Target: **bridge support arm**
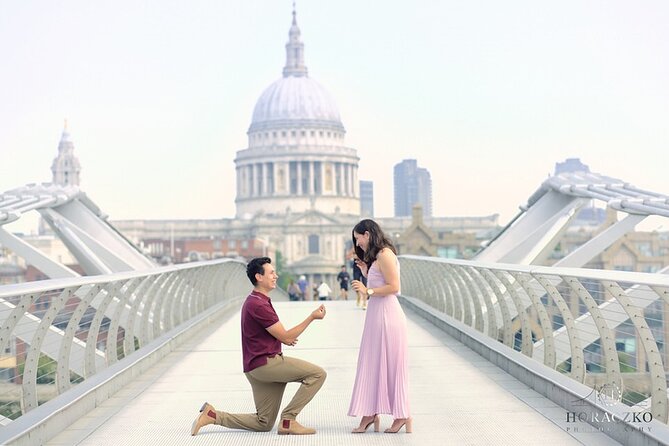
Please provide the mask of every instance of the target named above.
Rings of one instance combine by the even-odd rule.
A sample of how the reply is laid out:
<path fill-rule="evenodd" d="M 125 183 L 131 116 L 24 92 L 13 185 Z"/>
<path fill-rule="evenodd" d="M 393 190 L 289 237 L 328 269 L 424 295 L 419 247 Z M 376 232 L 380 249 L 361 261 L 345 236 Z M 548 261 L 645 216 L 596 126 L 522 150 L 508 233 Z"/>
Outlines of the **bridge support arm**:
<path fill-rule="evenodd" d="M 33 265 L 50 278 L 62 278 L 79 277 L 80 275 L 71 269 L 60 263 L 53 260 L 34 247 L 0 227 L 0 244 L 8 248 L 23 258 L 29 263 Z"/>

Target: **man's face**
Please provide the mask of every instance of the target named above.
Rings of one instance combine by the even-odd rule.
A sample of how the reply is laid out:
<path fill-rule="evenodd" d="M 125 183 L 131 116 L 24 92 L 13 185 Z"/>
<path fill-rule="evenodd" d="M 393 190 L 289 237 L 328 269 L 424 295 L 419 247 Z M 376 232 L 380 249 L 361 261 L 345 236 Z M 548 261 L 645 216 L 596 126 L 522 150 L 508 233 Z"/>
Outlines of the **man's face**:
<path fill-rule="evenodd" d="M 271 290 L 276 288 L 276 283 L 278 279 L 278 276 L 273 265 L 269 263 L 263 264 L 264 274 L 256 274 L 257 286 L 267 290 Z"/>

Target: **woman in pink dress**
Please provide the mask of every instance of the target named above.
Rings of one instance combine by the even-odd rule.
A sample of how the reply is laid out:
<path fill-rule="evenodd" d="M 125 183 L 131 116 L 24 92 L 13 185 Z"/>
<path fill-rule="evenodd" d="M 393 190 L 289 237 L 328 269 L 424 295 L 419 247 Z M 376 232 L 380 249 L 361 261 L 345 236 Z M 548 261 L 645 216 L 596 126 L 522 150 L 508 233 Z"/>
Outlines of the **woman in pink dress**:
<path fill-rule="evenodd" d="M 396 433 L 404 426 L 407 433 L 412 432 L 412 420 L 409 412 L 407 350 L 407 325 L 405 315 L 396 296 L 400 291 L 399 264 L 393 244 L 385 235 L 377 223 L 367 218 L 359 222 L 352 231 L 353 241 L 358 259 L 356 262 L 367 279 L 367 286 L 354 279 L 351 287 L 369 297 L 367 310 L 360 348 L 355 382 L 348 416 L 362 416 L 359 427 L 353 430 L 354 433 L 364 433 L 370 425 L 374 424 L 376 432 L 379 428 L 379 414 L 391 414 L 394 419 L 392 426 L 384 432 Z"/>

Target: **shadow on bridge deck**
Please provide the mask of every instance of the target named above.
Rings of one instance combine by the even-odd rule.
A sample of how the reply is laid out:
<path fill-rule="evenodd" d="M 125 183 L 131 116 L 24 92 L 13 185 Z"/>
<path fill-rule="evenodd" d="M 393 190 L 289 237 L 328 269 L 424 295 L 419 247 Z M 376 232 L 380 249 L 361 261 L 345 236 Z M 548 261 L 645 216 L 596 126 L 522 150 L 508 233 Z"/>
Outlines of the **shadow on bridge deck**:
<path fill-rule="evenodd" d="M 521 444 L 564 445 L 574 444 L 611 445 L 616 443 L 586 423 L 566 423 L 566 411 L 532 390 L 418 316 L 409 311 L 410 389 L 414 433 L 393 435 L 369 432 L 363 436 L 349 433 L 359 420 L 346 416 L 355 373 L 358 348 L 365 312 L 357 308 L 354 301 L 327 302 L 328 312 L 326 320 L 314 322 L 301 337 L 296 347 L 284 347 L 284 353 L 319 364 L 327 370 L 328 378 L 320 392 L 298 417 L 299 421 L 318 430 L 316 435 L 280 440 L 275 431 L 260 433 L 231 430 L 217 426 L 205 426 L 196 437 L 190 437 L 190 426 L 202 402 L 207 400 L 218 409 L 233 412 L 254 412 L 251 390 L 241 370 L 239 311 L 217 326 L 207 327 L 136 380 L 50 441 L 47 445 L 224 445 L 257 444 L 348 445 L 400 444 L 407 445 L 517 445 Z M 275 306 L 285 326 L 291 327 L 305 318 L 316 302 L 276 302 Z M 295 393 L 298 384 L 289 384 L 284 395 L 284 406 Z M 382 417 L 382 429 L 391 425 L 391 416 Z"/>

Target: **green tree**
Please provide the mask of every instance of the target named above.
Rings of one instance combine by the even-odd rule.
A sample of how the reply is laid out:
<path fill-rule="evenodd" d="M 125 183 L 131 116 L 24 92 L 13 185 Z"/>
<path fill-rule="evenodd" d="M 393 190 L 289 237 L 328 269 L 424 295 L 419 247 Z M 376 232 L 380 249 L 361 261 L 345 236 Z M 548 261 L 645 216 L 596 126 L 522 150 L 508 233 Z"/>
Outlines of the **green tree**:
<path fill-rule="evenodd" d="M 278 286 L 284 290 L 287 290 L 290 280 L 296 280 L 296 278 L 291 274 L 285 271 L 285 263 L 282 254 L 280 250 L 276 250 L 274 262 L 276 271 L 279 276 Z"/>

